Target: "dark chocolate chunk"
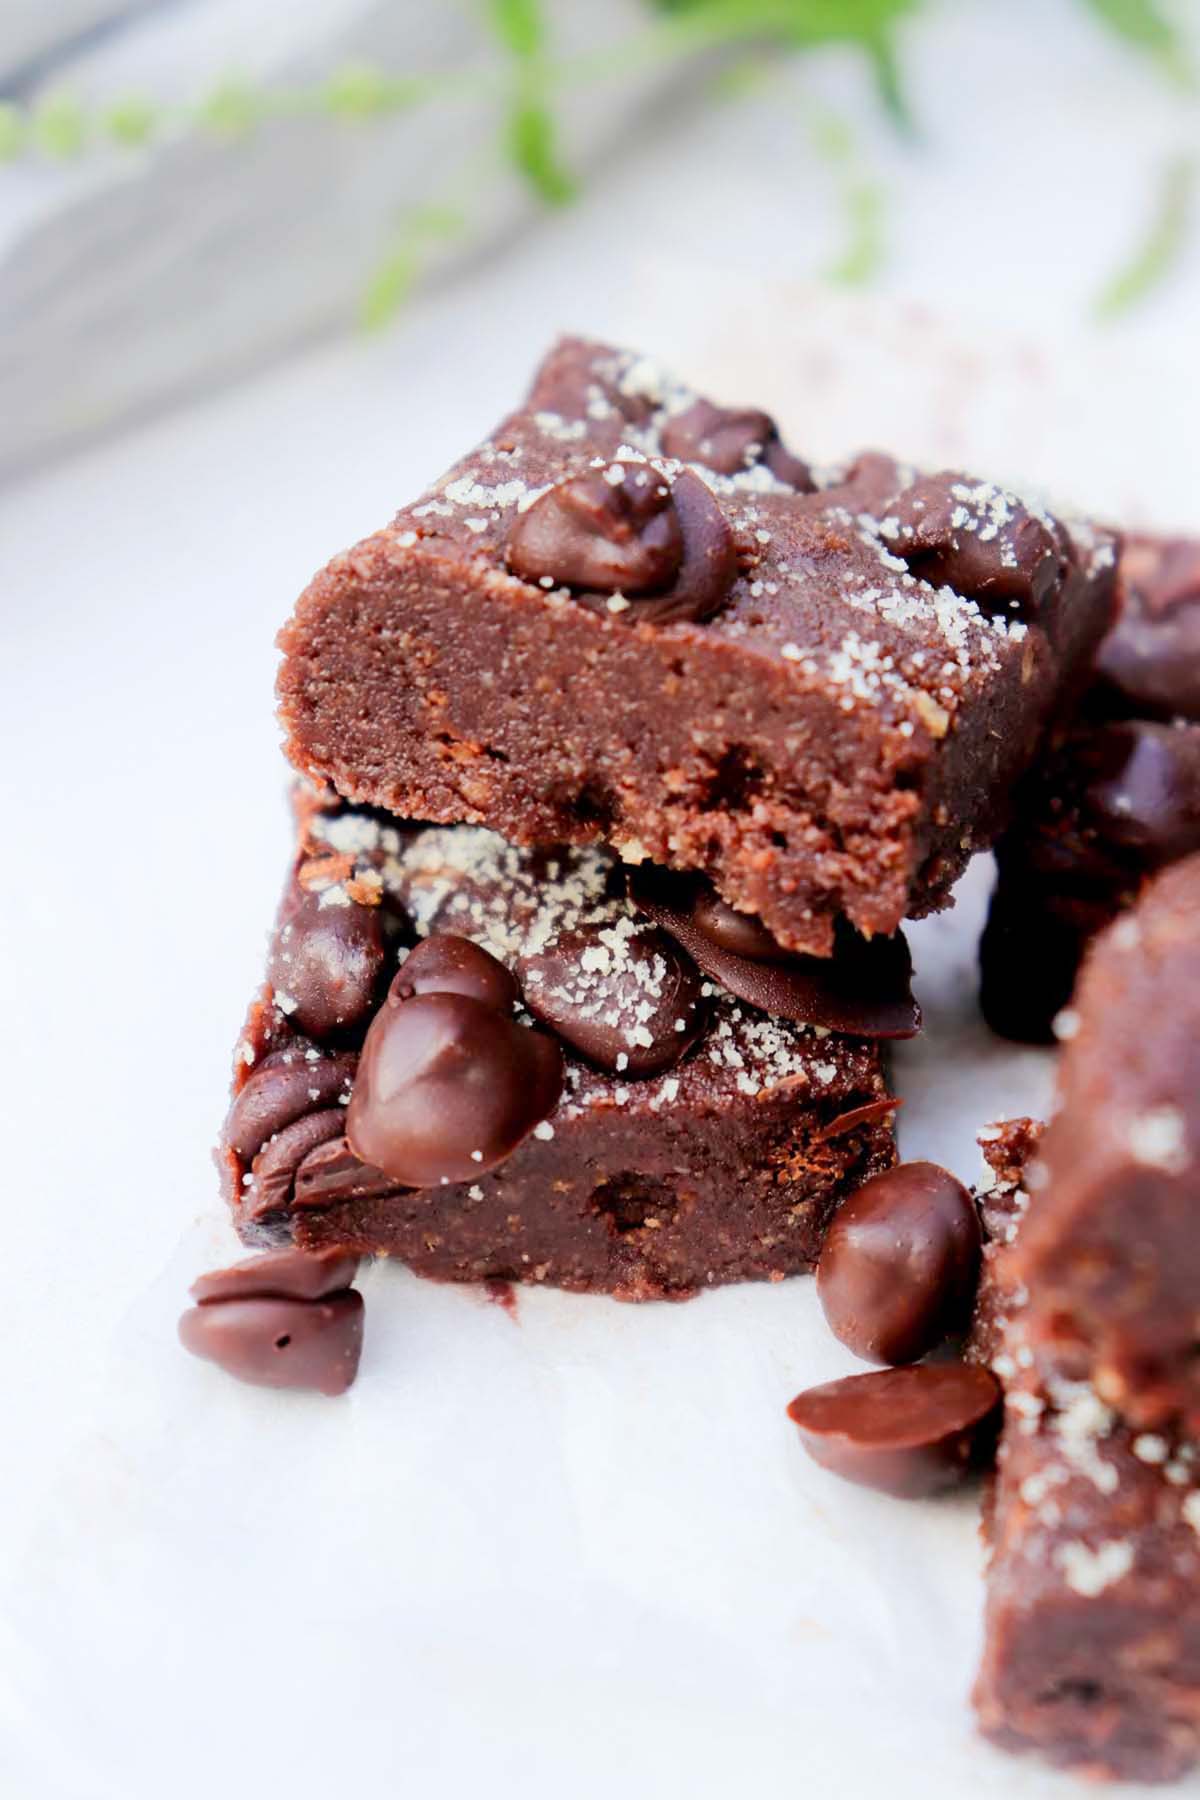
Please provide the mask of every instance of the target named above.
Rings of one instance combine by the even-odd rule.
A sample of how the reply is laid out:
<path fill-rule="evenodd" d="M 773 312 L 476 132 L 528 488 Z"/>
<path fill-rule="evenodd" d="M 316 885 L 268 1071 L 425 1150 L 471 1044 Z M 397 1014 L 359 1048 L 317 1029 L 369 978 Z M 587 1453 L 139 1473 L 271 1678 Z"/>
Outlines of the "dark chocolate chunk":
<path fill-rule="evenodd" d="M 924 1498 L 959 1484 L 992 1453 L 1001 1407 L 1001 1388 L 992 1373 L 974 1364 L 924 1364 L 913 1367 L 877 1370 L 816 1386 L 798 1395 L 787 1408 L 810 1455 L 823 1467 L 851 1481 L 903 1498 Z"/>
<path fill-rule="evenodd" d="M 520 966 L 525 1002 L 530 1011 L 599 1068 L 644 1076 L 675 1064 L 705 1028 L 706 1009 L 701 1000 L 701 979 L 693 962 L 664 930 L 641 922 L 622 920 L 611 926 L 585 926 L 560 933 L 549 946 L 523 959 Z"/>
<path fill-rule="evenodd" d="M 357 1060 L 352 1054 L 328 1056 L 297 1039 L 285 1049 L 269 1053 L 244 1083 L 231 1108 L 224 1133 L 226 1145 L 242 1158 L 251 1160 L 270 1138 L 304 1114 L 334 1104 L 349 1091 Z"/>
<path fill-rule="evenodd" d="M 974 482 L 957 472 L 943 472 L 921 479 L 900 494 L 888 507 L 889 519 L 899 526 L 889 541 L 896 554 L 907 562 L 912 573 L 935 587 L 949 586 L 964 597 L 976 600 L 985 610 L 1009 612 L 1035 623 L 1064 580 L 1067 563 L 1065 534 L 998 487 Z"/>
<path fill-rule="evenodd" d="M 237 1262 L 225 1268 L 201 1275 L 189 1290 L 196 1304 L 211 1304 L 236 1299 L 286 1298 L 305 1300 L 319 1299 L 350 1286 L 358 1270 L 359 1257 L 336 1248 L 307 1252 L 287 1247 Z"/>
<path fill-rule="evenodd" d="M 912 1161 L 876 1176 L 842 1203 L 828 1231 L 817 1269 L 817 1292 L 827 1321 L 837 1338 L 863 1360 L 886 1364 L 907 1364 L 918 1360 L 969 1321 L 979 1274 L 981 1247 L 979 1220 L 970 1194 L 953 1175 L 933 1163 Z"/>
<path fill-rule="evenodd" d="M 767 413 L 751 408 L 722 408 L 699 398 L 683 411 L 672 416 L 663 427 L 661 441 L 665 456 L 702 464 L 722 474 L 731 475 L 764 462 L 778 479 L 806 493 L 814 490 L 808 466 L 784 448 L 776 425 Z"/>
<path fill-rule="evenodd" d="M 390 996 L 372 1022 L 365 1039 L 347 1115 L 346 1135 L 355 1154 L 404 1185 L 417 1187 L 469 1180 L 502 1162 L 556 1105 L 563 1079 L 562 1054 L 555 1040 L 466 995 L 424 992 L 402 1003 Z"/>
<path fill-rule="evenodd" d="M 331 1396 L 343 1393 L 352 1383 L 358 1370 L 363 1334 L 363 1303 L 360 1293 L 346 1289 L 318 1299 L 274 1298 L 225 1299 L 196 1306 L 184 1313 L 179 1323 L 179 1339 L 190 1353 L 214 1362 L 236 1378 L 253 1384 L 279 1388 L 312 1389 Z"/>
<path fill-rule="evenodd" d="M 741 1000 L 768 1013 L 851 1035 L 880 1038 L 912 1037 L 920 1029 L 920 1012 L 910 990 L 911 960 L 903 934 L 868 940 L 839 923 L 833 957 L 788 956 L 785 952 L 778 961 L 752 959 L 723 948 L 713 933 L 706 883 L 649 865 L 629 870 L 629 894 L 635 905 L 671 933 L 703 971 Z M 696 919 L 698 905 L 704 924 Z"/>
<path fill-rule="evenodd" d="M 277 1005 L 298 1029 L 320 1039 L 350 1028 L 365 1020 L 375 1007 L 387 955 L 382 908 L 350 902 L 331 904 L 328 897 L 337 889 L 309 893 L 297 887 L 282 917 L 273 945 L 268 972 Z"/>
<path fill-rule="evenodd" d="M 683 533 L 683 561 L 671 590 L 638 606 L 636 617 L 662 624 L 677 620 L 704 620 L 717 610 L 728 595 L 739 570 L 733 536 L 718 503 L 702 479 L 687 469 L 674 478 L 673 491 L 675 505 Z"/>
<path fill-rule="evenodd" d="M 457 993 L 466 995 L 502 1012 L 508 1013 L 521 996 L 517 981 L 507 967 L 487 951 L 467 938 L 449 933 L 435 933 L 421 942 L 412 950 L 391 984 L 390 994 L 400 1002 L 422 993 Z"/>
<path fill-rule="evenodd" d="M 604 474 L 572 477 L 552 487 L 516 518 L 508 546 L 508 562 L 513 571 L 528 581 L 550 580 L 583 592 L 636 596 L 661 592 L 670 587 L 682 565 L 684 540 L 669 482 L 648 463 L 612 463 Z"/>

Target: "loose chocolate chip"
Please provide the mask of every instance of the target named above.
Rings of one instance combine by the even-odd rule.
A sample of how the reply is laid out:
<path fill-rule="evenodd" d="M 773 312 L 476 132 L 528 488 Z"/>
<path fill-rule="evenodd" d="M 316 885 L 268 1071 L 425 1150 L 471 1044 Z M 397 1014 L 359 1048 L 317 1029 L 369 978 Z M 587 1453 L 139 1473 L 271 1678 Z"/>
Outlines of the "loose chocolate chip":
<path fill-rule="evenodd" d="M 903 1163 L 872 1178 L 842 1203 L 827 1233 L 817 1268 L 817 1291 L 826 1319 L 837 1338 L 859 1357 L 879 1364 L 914 1363 L 969 1320 L 979 1273 L 981 1237 L 977 1213 L 968 1191 L 947 1171 L 927 1161 Z"/>
<path fill-rule="evenodd" d="M 1132 720 L 1098 728 L 1080 747 L 1081 768 L 1086 782 L 1082 796 L 1082 818 L 1106 843 L 1135 858 L 1147 872 L 1200 849 L 1200 725 L 1173 726 Z"/>
<path fill-rule="evenodd" d="M 913 574 L 935 587 L 948 586 L 986 608 L 1036 622 L 1062 584 L 1067 562 L 1066 538 L 1016 500 L 987 484 L 977 484 L 961 474 L 946 471 L 917 480 L 888 505 L 888 516 L 898 527 L 888 546 L 907 563 Z"/>
<path fill-rule="evenodd" d="M 363 1301 L 356 1291 L 344 1290 L 313 1300 L 290 1298 L 240 1298 L 199 1305 L 184 1313 L 179 1323 L 180 1342 L 193 1354 L 214 1362 L 236 1378 L 253 1384 L 278 1388 L 312 1389 L 331 1396 L 343 1393 L 354 1380 L 360 1359 L 363 1330 Z"/>
<path fill-rule="evenodd" d="M 585 592 L 635 596 L 662 592 L 672 584 L 681 566 L 684 540 L 671 489 L 665 478 L 648 463 L 613 464 L 605 475 L 572 477 L 554 486 L 517 517 L 508 545 L 508 563 L 515 573 L 530 581 L 549 580 Z M 607 475 L 620 473 L 620 480 L 608 480 Z"/>
<path fill-rule="evenodd" d="M 350 1286 L 358 1270 L 359 1257 L 336 1247 L 313 1252 L 287 1247 L 237 1262 L 226 1268 L 206 1273 L 193 1282 L 190 1292 L 196 1304 L 211 1304 L 236 1299 L 287 1298 L 303 1300 L 319 1299 Z"/>
<path fill-rule="evenodd" d="M 300 1165 L 313 1149 L 341 1135 L 345 1128 L 346 1108 L 340 1106 L 306 1114 L 281 1130 L 267 1142 L 251 1164 L 252 1181 L 244 1190 L 241 1202 L 242 1209 L 250 1218 L 261 1219 L 284 1209 L 292 1198 L 294 1178 Z"/>
<path fill-rule="evenodd" d="M 387 954 L 382 908 L 364 906 L 351 901 L 344 904 L 323 904 L 329 895 L 295 889 L 277 930 L 267 971 L 277 1005 L 297 1028 L 321 1040 L 363 1022 L 375 1006 Z"/>
<path fill-rule="evenodd" d="M 355 1154 L 405 1186 L 418 1187 L 468 1180 L 502 1162 L 555 1106 L 562 1085 L 562 1056 L 557 1042 L 467 995 L 425 992 L 403 1002 L 389 997 L 372 1022 L 363 1047 L 346 1120 L 346 1135 Z"/>
<path fill-rule="evenodd" d="M 780 480 L 800 491 L 812 491 L 811 474 L 806 464 L 787 451 L 780 440 L 777 427 L 768 414 L 756 409 L 720 408 L 702 398 L 669 419 L 662 431 L 662 445 L 665 456 L 704 465 L 723 475 L 732 475 L 764 462 Z"/>
<path fill-rule="evenodd" d="M 701 1000 L 701 980 L 696 967 L 667 933 L 642 921 L 627 920 L 615 926 L 565 930 L 547 947 L 522 959 L 520 970 L 527 1008 L 590 1061 L 604 1069 L 641 1077 L 676 1064 L 704 1030 L 706 1010 Z"/>
<path fill-rule="evenodd" d="M 327 1056 L 299 1039 L 283 1049 L 269 1053 L 241 1087 L 227 1118 L 224 1137 L 226 1146 L 244 1160 L 251 1160 L 271 1137 L 308 1112 L 333 1105 L 349 1091 L 357 1060 L 352 1054 Z"/>
<path fill-rule="evenodd" d="M 520 997 L 518 983 L 504 964 L 469 939 L 451 933 L 437 933 L 427 938 L 412 950 L 391 984 L 390 995 L 402 1001 L 421 993 L 435 992 L 464 994 L 498 1010 L 508 1012 Z"/>
<path fill-rule="evenodd" d="M 787 1408 L 811 1457 L 823 1467 L 851 1481 L 902 1498 L 923 1498 L 958 1484 L 990 1457 L 1001 1407 L 1001 1388 L 992 1373 L 978 1365 L 925 1364 L 907 1368 L 876 1370 L 813 1387 L 797 1396 Z"/>
<path fill-rule="evenodd" d="M 382 1171 L 362 1162 L 353 1152 L 343 1135 L 323 1143 L 308 1153 L 296 1169 L 291 1205 L 297 1209 L 315 1209 L 354 1199 L 376 1198 L 395 1193 L 400 1184 Z"/>
<path fill-rule="evenodd" d="M 726 949 L 696 921 L 696 905 L 708 906 L 704 883 L 649 865 L 629 870 L 628 891 L 635 905 L 671 933 L 704 972 L 738 998 L 767 1013 L 851 1035 L 876 1038 L 910 1037 L 920 1029 L 920 1011 L 910 991 L 911 961 L 904 935 L 867 940 L 839 923 L 833 956 L 826 958 L 782 954 L 779 961 L 754 960 Z"/>

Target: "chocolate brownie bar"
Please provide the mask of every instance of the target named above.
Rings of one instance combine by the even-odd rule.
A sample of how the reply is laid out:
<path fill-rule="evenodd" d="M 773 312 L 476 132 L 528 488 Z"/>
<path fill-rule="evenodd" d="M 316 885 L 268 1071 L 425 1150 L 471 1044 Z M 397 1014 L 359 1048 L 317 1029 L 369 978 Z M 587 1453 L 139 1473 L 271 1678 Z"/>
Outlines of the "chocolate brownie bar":
<path fill-rule="evenodd" d="M 1027 1231 L 1059 1220 L 1059 1190 L 1034 1173 L 1041 1128 L 1027 1119 L 992 1126 L 980 1139 L 993 1176 L 981 1196 L 987 1243 L 971 1355 L 990 1364 L 1006 1389 L 1005 1421 L 984 1522 L 988 1553 L 985 1649 L 973 1696 L 982 1730 L 1009 1751 L 1033 1750 L 1084 1775 L 1160 1781 L 1183 1773 L 1200 1751 L 1200 1464 L 1195 1445 L 1177 1431 L 1142 1430 L 1107 1405 L 1088 1380 L 1070 1380 L 1046 1367 L 1028 1326 L 1037 1319 L 1041 1296 L 1025 1286 L 1021 1250 Z"/>
<path fill-rule="evenodd" d="M 981 1004 L 992 1029 L 1018 1041 L 1051 1042 L 1054 1018 L 1067 1005 L 1084 950 L 1096 933 L 1134 902 L 1146 879 L 1160 868 L 1200 848 L 1200 540 L 1141 538 L 1127 539 L 1119 561 L 1119 619 L 1100 647 L 1093 680 L 1070 731 L 1028 776 L 1019 793 L 1015 823 L 997 847 L 997 879 L 981 948 Z"/>
<path fill-rule="evenodd" d="M 1054 1202 L 1030 1208 L 1008 1262 L 1012 1278 L 1029 1291 L 1021 1317 L 1024 1339 L 1047 1374 L 1063 1380 L 1085 1380 L 1136 1429 L 1200 1429 L 1200 1358 L 1197 1353 L 1200 1240 L 1196 1222 L 1200 1153 L 1200 855 L 1175 864 L 1154 879 L 1134 909 L 1097 938 L 1084 965 L 1071 1013 L 1060 1025 L 1067 1037 L 1058 1072 L 1058 1105 L 1041 1144 L 1039 1177 Z"/>
<path fill-rule="evenodd" d="M 268 982 L 252 1009 L 237 1053 L 235 1091 L 220 1154 L 236 1224 L 246 1241 L 395 1255 L 423 1275 L 460 1280 L 509 1279 L 612 1292 L 625 1299 L 683 1297 L 709 1284 L 799 1272 L 812 1264 L 839 1196 L 894 1160 L 889 1099 L 877 1044 L 764 1012 L 709 980 L 669 931 L 632 905 L 618 861 L 598 847 L 520 850 L 484 828 L 411 826 L 305 787 L 297 795 L 298 850 L 272 946 Z M 814 1017 L 812 982 L 801 985 L 794 1009 Z"/>
<path fill-rule="evenodd" d="M 766 413 L 714 407 L 639 357 L 568 339 L 546 357 L 525 405 L 391 525 L 334 560 L 310 585 L 282 633 L 279 693 L 290 758 L 349 798 L 426 820 L 483 823 L 518 843 L 608 843 L 624 858 L 705 873 L 729 905 L 760 918 L 785 948 L 828 955 L 839 917 L 873 935 L 941 905 L 972 852 L 993 842 L 1048 721 L 1107 626 L 1112 604 L 1114 540 L 1061 522 L 990 483 L 949 472 L 923 477 L 886 456 L 867 453 L 842 470 L 814 471 L 785 448 Z"/>

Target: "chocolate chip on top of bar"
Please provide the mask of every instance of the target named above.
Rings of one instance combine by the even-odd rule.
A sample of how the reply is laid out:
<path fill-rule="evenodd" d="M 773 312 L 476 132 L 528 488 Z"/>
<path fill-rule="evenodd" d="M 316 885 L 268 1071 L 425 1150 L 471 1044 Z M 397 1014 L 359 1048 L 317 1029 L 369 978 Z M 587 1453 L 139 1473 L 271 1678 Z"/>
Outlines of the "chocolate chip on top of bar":
<path fill-rule="evenodd" d="M 569 338 L 546 356 L 526 402 L 387 527 L 332 562 L 311 584 L 281 635 L 280 705 L 292 762 L 354 800 L 432 822 L 482 824 L 521 844 L 604 842 L 626 859 L 702 875 L 733 910 L 759 918 L 784 950 L 829 956 L 841 919 L 875 937 L 943 904 L 972 851 L 989 846 L 1005 822 L 1012 788 L 1110 617 L 1114 554 L 1111 536 L 1061 521 L 994 484 L 953 471 L 928 476 L 878 452 L 816 471 L 784 444 L 774 419 L 754 406 L 715 406 L 641 356 Z"/>
<path fill-rule="evenodd" d="M 434 1275 L 545 1280 L 639 1297 L 809 1267 L 842 1185 L 888 1166 L 893 1153 L 880 1053 L 867 1039 L 834 1035 L 809 982 L 798 1018 L 769 1015 L 717 985 L 671 929 L 633 904 L 620 863 L 597 847 L 521 850 L 482 828 L 407 825 L 308 789 L 296 797 L 301 844 L 270 957 L 271 978 L 246 1027 L 223 1148 L 236 1221 L 248 1239 L 389 1252 Z M 898 1002 L 891 996 L 879 1025 L 887 1030 Z M 837 990 L 823 1004 L 836 1023 Z"/>

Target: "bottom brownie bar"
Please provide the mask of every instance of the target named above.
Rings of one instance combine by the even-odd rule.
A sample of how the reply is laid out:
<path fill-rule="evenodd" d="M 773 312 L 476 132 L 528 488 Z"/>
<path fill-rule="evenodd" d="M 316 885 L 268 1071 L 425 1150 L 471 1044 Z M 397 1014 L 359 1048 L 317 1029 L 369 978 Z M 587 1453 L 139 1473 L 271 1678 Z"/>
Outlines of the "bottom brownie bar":
<path fill-rule="evenodd" d="M 683 1297 L 707 1285 L 747 1278 L 778 1278 L 811 1266 L 837 1199 L 895 1157 L 879 1046 L 767 1015 L 701 978 L 685 951 L 627 900 L 619 864 L 595 849 L 519 850 L 480 827 L 413 827 L 305 788 L 297 795 L 298 850 L 272 946 L 268 983 L 253 1006 L 237 1053 L 234 1098 L 221 1145 L 228 1196 L 243 1238 L 396 1256 L 423 1275 L 455 1280 L 509 1279 L 612 1292 L 624 1299 Z M 564 1081 L 556 1106 L 503 1161 L 472 1179 L 409 1188 L 355 1158 L 343 1129 L 365 1032 L 409 946 L 433 933 L 453 933 L 481 945 L 513 969 L 542 1025 L 549 1021 L 563 1051 Z"/>
<path fill-rule="evenodd" d="M 980 1139 L 993 1179 L 980 1198 L 987 1243 L 971 1355 L 988 1362 L 1005 1385 L 1006 1402 L 997 1471 L 985 1513 L 988 1562 L 985 1649 L 973 1696 L 981 1728 L 992 1741 L 1010 1751 L 1037 1751 L 1050 1761 L 1094 1777 L 1159 1781 L 1181 1775 L 1200 1754 L 1200 1460 L 1195 1446 L 1176 1432 L 1137 1431 L 1101 1400 L 1089 1382 L 1040 1377 L 1023 1323 L 1028 1301 L 1011 1246 L 1019 1243 L 1029 1202 L 1024 1168 L 1039 1146 L 1040 1126 L 1020 1119 L 990 1128 Z"/>

